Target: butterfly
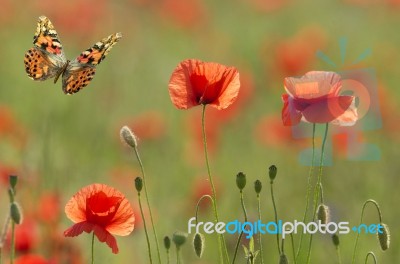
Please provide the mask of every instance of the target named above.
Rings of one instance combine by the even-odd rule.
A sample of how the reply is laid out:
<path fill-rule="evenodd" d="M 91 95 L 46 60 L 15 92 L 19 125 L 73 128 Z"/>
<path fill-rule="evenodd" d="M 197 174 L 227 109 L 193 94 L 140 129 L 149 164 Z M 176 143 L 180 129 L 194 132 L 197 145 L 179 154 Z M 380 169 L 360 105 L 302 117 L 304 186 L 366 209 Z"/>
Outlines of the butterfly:
<path fill-rule="evenodd" d="M 106 56 L 111 49 L 119 40 L 123 35 L 120 33 L 116 33 L 109 36 L 96 43 L 90 48 L 84 51 L 75 59 L 71 61 L 66 59 L 62 46 L 57 33 L 51 21 L 46 16 L 39 16 L 37 27 L 33 40 L 34 46 L 26 52 L 24 60 L 25 68 L 29 78 L 36 80 L 43 81 L 54 77 L 54 84 L 62 75 L 62 89 L 65 94 L 73 94 L 79 91 L 83 88 L 88 85 L 95 75 L 96 67 L 100 62 L 104 60 Z"/>

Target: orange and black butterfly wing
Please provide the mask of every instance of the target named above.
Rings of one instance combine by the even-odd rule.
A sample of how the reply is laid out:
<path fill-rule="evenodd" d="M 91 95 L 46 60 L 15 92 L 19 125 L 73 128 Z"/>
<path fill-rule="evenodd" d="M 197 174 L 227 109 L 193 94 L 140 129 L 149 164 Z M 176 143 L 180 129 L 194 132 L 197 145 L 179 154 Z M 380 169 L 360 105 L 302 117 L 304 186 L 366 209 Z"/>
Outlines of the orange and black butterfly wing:
<path fill-rule="evenodd" d="M 63 75 L 63 89 L 64 93 L 68 94 L 72 94 L 77 92 L 88 85 L 93 78 L 96 69 L 95 68 L 100 62 L 104 60 L 106 56 L 111 49 L 119 40 L 123 35 L 120 33 L 115 33 L 105 38 L 98 42 L 92 47 L 81 53 L 75 60 L 70 62 L 65 71 Z"/>
<path fill-rule="evenodd" d="M 37 28 L 34 36 L 33 47 L 26 52 L 24 60 L 25 69 L 29 77 L 34 80 L 40 80 L 42 81 L 55 76 L 60 73 L 67 61 L 64 54 L 63 49 L 57 34 L 50 20 L 46 16 L 41 16 L 38 21 Z"/>

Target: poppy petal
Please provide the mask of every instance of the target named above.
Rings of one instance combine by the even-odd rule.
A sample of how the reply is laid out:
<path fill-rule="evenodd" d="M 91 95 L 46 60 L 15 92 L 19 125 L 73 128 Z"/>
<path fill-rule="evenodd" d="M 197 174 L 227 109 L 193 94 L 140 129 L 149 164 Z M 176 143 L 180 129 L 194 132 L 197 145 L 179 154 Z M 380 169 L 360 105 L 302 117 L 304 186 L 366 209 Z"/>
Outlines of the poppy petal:
<path fill-rule="evenodd" d="M 302 116 L 301 112 L 296 110 L 293 103 L 293 99 L 287 94 L 285 94 L 281 96 L 284 103 L 284 105 L 282 111 L 282 120 L 284 125 L 287 126 L 293 126 L 298 124 L 301 120 Z"/>
<path fill-rule="evenodd" d="M 134 229 L 135 219 L 133 210 L 128 201 L 126 199 L 121 202 L 121 203 L 112 221 L 111 220 L 111 224 L 107 225 L 106 230 L 112 234 L 122 236 L 126 236 L 130 234 L 133 230 Z"/>
<path fill-rule="evenodd" d="M 106 230 L 103 228 L 99 226 L 94 226 L 94 233 L 101 243 L 102 242 L 106 242 L 107 245 L 112 249 L 112 253 L 117 254 L 119 250 L 117 244 L 115 237 Z"/>
<path fill-rule="evenodd" d="M 328 95 L 331 96 L 338 96 L 339 91 L 342 85 L 340 76 L 336 73 L 332 72 L 316 71 L 311 71 L 300 77 L 288 77 L 284 79 L 284 84 L 286 92 L 293 97 L 297 99 L 299 98 L 308 99 L 316 98 Z"/>
<path fill-rule="evenodd" d="M 358 119 L 358 114 L 357 109 L 355 105 L 355 99 L 353 96 L 353 99 L 350 105 L 346 111 L 341 115 L 334 120 L 333 119 L 332 124 L 338 125 L 341 126 L 353 126 L 356 122 Z"/>
<path fill-rule="evenodd" d="M 328 123 L 333 121 L 345 113 L 345 111 L 349 108 L 355 98 L 351 96 L 341 96 L 335 97 L 325 98 L 315 102 L 307 107 L 302 113 L 306 121 L 312 123 Z"/>
<path fill-rule="evenodd" d="M 189 59 L 181 62 L 174 70 L 171 76 L 169 83 L 169 91 L 170 97 L 174 105 L 179 109 L 187 109 L 192 107 L 198 105 L 190 80 L 190 76 L 194 71 L 196 69 L 197 65 L 201 63 L 201 61 L 194 59 Z"/>
<path fill-rule="evenodd" d="M 94 226 L 94 225 L 85 221 L 86 222 L 83 222 L 75 224 L 64 232 L 64 236 L 69 237 L 74 237 L 79 235 L 83 232 L 89 233 L 93 230 Z"/>

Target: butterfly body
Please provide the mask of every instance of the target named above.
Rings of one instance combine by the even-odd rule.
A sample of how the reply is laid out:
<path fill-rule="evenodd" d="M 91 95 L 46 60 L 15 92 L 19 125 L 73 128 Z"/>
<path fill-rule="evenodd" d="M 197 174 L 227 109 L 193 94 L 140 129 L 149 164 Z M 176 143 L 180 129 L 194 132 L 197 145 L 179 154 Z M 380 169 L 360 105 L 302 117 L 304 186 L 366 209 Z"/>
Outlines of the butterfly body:
<path fill-rule="evenodd" d="M 71 61 L 67 60 L 64 54 L 63 48 L 53 25 L 46 16 L 39 17 L 37 29 L 33 41 L 34 46 L 26 52 L 24 60 L 25 65 L 25 69 L 29 77 L 34 80 L 43 81 L 54 77 L 54 84 L 62 75 L 62 88 L 65 94 L 72 94 L 77 92 L 89 84 L 95 73 L 95 68 L 106 56 L 111 49 L 119 40 L 123 35 L 120 33 L 116 33 L 109 36 L 96 43 L 90 48 L 81 53 L 77 58 Z"/>

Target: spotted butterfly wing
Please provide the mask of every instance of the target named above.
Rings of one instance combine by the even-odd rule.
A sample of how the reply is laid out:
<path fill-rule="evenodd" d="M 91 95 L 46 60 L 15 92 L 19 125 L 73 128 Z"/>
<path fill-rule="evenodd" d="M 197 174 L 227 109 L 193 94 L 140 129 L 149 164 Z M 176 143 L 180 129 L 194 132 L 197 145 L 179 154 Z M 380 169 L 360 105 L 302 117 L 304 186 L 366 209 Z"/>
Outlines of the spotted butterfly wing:
<path fill-rule="evenodd" d="M 74 60 L 70 62 L 65 56 L 62 45 L 51 21 L 46 16 L 41 16 L 39 19 L 33 42 L 34 46 L 26 52 L 24 60 L 25 68 L 29 78 L 36 80 L 43 81 L 54 77 L 54 84 L 62 74 L 62 88 L 65 94 L 72 94 L 77 92 L 81 89 L 89 84 L 95 73 L 95 68 L 106 56 L 112 47 L 122 37 L 122 33 L 115 33 L 103 39 L 92 47 L 83 52 Z"/>
<path fill-rule="evenodd" d="M 73 61 L 69 62 L 63 74 L 62 86 L 64 93 L 68 94 L 72 94 L 77 92 L 89 84 L 95 74 L 95 68 L 100 62 L 104 60 L 106 56 L 111 49 L 119 40 L 123 35 L 120 33 L 115 33 L 105 38 L 98 42 L 92 47 L 88 49 L 83 52 Z"/>
<path fill-rule="evenodd" d="M 33 42 L 34 46 L 26 52 L 24 60 L 25 69 L 29 77 L 34 80 L 38 80 L 42 81 L 56 76 L 62 73 L 63 68 L 67 62 L 64 52 L 56 31 L 50 20 L 46 16 L 41 16 L 38 20 L 36 32 L 35 33 Z"/>

